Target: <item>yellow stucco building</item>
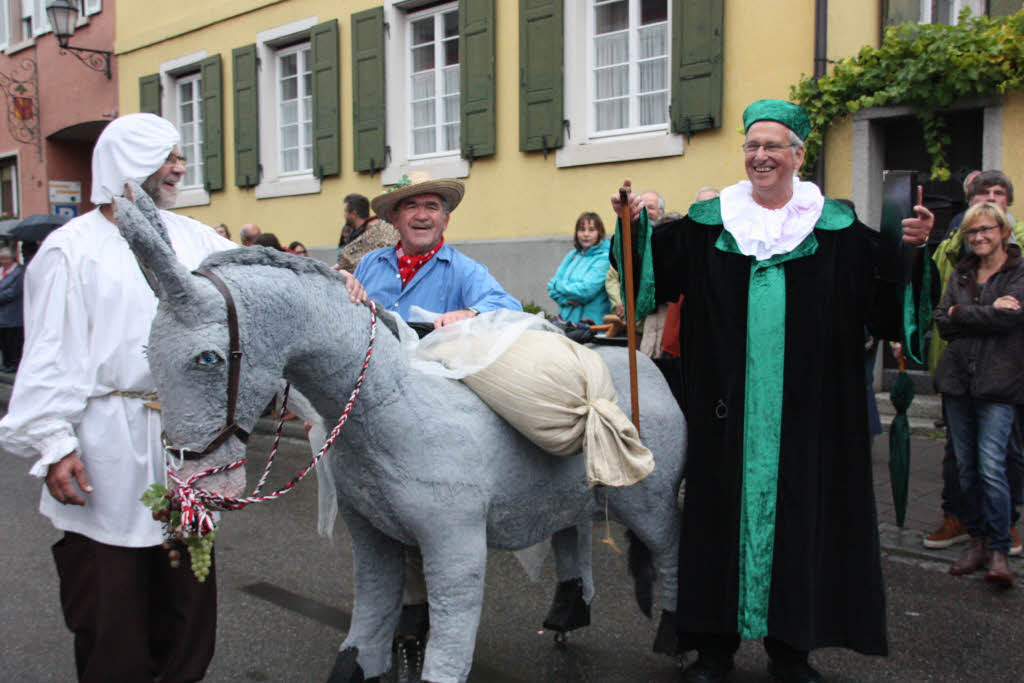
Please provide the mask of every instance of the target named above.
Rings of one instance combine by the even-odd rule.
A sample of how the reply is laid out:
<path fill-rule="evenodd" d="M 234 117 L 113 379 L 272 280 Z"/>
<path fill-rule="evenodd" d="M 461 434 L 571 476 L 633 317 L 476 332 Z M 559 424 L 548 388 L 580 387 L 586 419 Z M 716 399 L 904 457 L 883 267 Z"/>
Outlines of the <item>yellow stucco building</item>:
<path fill-rule="evenodd" d="M 182 127 L 189 162 L 204 160 L 187 179 L 178 210 L 211 225 L 255 222 L 287 243 L 296 239 L 328 256 L 342 228 L 342 197 L 355 191 L 372 198 L 388 185 L 415 171 L 464 178 L 468 195 L 453 217 L 447 235 L 487 264 L 515 295 L 544 303 L 543 285 L 568 248 L 573 223 L 582 210 L 595 210 L 612 222 L 608 198 L 627 176 L 637 189 L 659 189 L 669 209 L 684 213 L 701 186 L 723 187 L 743 178 L 741 114 L 748 102 L 765 97 L 787 98 L 792 85 L 824 64 L 878 43 L 886 19 L 951 20 L 930 15 L 932 3 L 915 0 L 666 0 L 662 2 L 573 0 L 350 1 L 296 0 L 178 0 L 155 12 L 146 3 L 122 2 L 117 5 L 116 52 L 120 73 L 120 111 L 156 110 Z M 909 118 L 909 110 L 867 111 L 833 128 L 826 141 L 825 193 L 854 199 L 866 223 L 878 218 L 880 173 L 897 157 L 886 151 L 904 133 L 890 122 Z M 1010 152 L 1024 132 L 1024 94 L 965 104 L 972 133 L 982 141 L 974 163 L 1024 180 L 1024 156 Z M 951 11 L 967 6 L 1014 12 L 1021 2 L 955 1 Z"/>

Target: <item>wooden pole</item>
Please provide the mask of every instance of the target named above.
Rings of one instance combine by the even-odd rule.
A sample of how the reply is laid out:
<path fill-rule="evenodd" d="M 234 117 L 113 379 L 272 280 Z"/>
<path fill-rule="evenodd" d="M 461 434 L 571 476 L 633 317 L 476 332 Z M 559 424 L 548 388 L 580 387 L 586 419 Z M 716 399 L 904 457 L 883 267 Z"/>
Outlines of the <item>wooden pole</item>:
<path fill-rule="evenodd" d="M 633 257 L 633 241 L 632 228 L 628 198 L 629 190 L 625 187 L 621 187 L 619 191 L 620 203 L 620 221 L 622 228 L 622 247 L 623 261 L 620 265 L 620 275 L 624 284 L 625 296 L 624 306 L 626 319 L 630 385 L 632 420 L 639 435 L 639 408 L 636 351 L 637 353 L 637 335 L 635 313 L 635 303 Z"/>

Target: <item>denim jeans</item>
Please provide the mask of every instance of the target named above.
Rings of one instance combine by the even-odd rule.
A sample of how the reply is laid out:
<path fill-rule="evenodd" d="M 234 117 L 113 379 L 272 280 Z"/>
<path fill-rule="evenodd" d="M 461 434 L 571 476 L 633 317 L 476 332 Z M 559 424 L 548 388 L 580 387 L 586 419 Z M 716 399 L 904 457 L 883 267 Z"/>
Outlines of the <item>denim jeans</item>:
<path fill-rule="evenodd" d="M 1019 507 L 1024 503 L 1024 406 L 1018 405 L 1016 416 L 1007 453 L 1007 474 L 1011 498 L 1011 524 L 1016 525 L 1020 517 Z"/>
<path fill-rule="evenodd" d="M 942 417 L 946 427 L 946 444 L 942 464 L 943 486 L 941 493 L 942 509 L 945 514 L 955 517 L 962 522 L 965 517 L 963 497 L 959 481 L 959 475 L 952 436 L 950 435 L 949 420 L 946 407 L 946 398 L 942 397 L 941 401 Z"/>
<path fill-rule="evenodd" d="M 972 537 L 987 537 L 989 548 L 1004 553 L 1008 552 L 1010 544 L 1009 532 L 1011 508 L 1009 484 L 1006 469 L 1007 446 L 1016 414 L 1016 405 L 981 400 L 966 396 L 945 396 L 948 423 L 954 446 L 963 498 L 964 522 Z"/>

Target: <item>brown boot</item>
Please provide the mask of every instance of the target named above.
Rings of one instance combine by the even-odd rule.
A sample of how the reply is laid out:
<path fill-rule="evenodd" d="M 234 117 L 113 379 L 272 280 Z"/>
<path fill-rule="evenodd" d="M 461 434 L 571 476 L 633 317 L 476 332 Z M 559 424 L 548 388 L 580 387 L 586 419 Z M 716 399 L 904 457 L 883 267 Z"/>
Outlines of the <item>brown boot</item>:
<path fill-rule="evenodd" d="M 1005 586 L 1013 586 L 1013 578 L 1008 561 L 1007 554 L 993 550 L 989 563 L 989 570 L 985 577 L 985 581 Z"/>
<path fill-rule="evenodd" d="M 972 573 L 985 567 L 988 561 L 988 553 L 985 540 L 981 538 L 972 538 L 968 550 L 949 568 L 949 573 L 955 575 L 963 575 Z"/>

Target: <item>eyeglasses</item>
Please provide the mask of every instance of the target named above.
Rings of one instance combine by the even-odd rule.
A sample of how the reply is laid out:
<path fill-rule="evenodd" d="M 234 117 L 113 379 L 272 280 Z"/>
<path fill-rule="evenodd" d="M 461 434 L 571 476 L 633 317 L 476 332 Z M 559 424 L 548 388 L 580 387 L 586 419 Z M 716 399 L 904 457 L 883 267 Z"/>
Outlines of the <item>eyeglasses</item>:
<path fill-rule="evenodd" d="M 972 237 L 992 230 L 996 230 L 1001 227 L 997 225 L 986 225 L 984 226 L 980 226 L 976 228 L 968 229 L 963 230 L 964 237 L 968 239 Z"/>
<path fill-rule="evenodd" d="M 165 163 L 168 163 L 172 165 L 175 165 L 179 163 L 184 166 L 187 161 L 187 157 L 180 155 L 174 154 L 172 151 L 167 158 Z"/>
<path fill-rule="evenodd" d="M 780 152 L 785 149 L 793 147 L 793 144 L 786 144 L 782 145 L 773 143 L 764 143 L 748 142 L 743 144 L 742 149 L 747 154 L 756 154 L 762 147 L 766 153 L 771 154 Z"/>

